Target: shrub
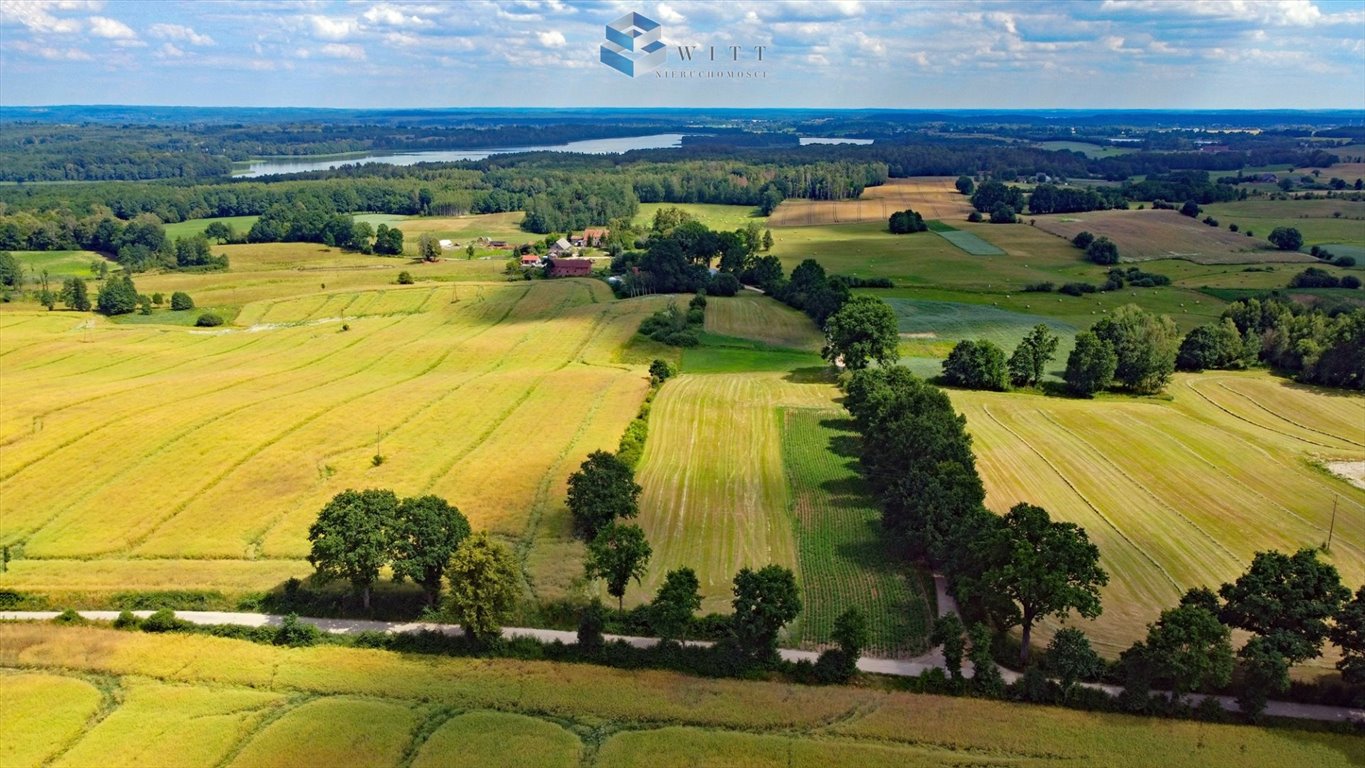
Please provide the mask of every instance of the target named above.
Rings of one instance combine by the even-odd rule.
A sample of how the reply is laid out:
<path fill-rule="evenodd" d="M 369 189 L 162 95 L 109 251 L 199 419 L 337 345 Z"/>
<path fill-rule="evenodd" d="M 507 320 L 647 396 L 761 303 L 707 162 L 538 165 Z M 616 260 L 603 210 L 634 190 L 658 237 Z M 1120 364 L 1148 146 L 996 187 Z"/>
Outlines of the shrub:
<path fill-rule="evenodd" d="M 191 297 L 186 292 L 177 291 L 172 294 L 170 302 L 170 306 L 172 310 L 179 311 L 193 309 L 195 305 Z M 153 297 L 154 303 L 161 303 Z"/>
<path fill-rule="evenodd" d="M 1119 258 L 1118 247 L 1106 237 L 1102 236 L 1092 241 L 1086 249 L 1086 258 L 1096 264 L 1107 265 L 1118 263 Z"/>
<path fill-rule="evenodd" d="M 1341 281 L 1327 271 L 1314 267 L 1309 267 L 1291 278 L 1289 288 L 1331 288 L 1340 287 Z"/>
<path fill-rule="evenodd" d="M 1076 247 L 1083 250 L 1087 248 L 1095 240 L 1095 236 L 1088 231 L 1082 231 L 1072 238 L 1072 244 Z"/>
<path fill-rule="evenodd" d="M 298 616 L 292 612 L 284 617 L 281 625 L 273 635 L 273 645 L 296 647 L 305 647 L 315 645 L 322 638 L 322 633 L 315 625 L 299 621 Z"/>
<path fill-rule="evenodd" d="M 162 633 L 183 630 L 189 626 L 188 622 L 178 619 L 173 611 L 165 608 L 157 611 L 142 621 L 141 628 L 144 632 Z"/>
<path fill-rule="evenodd" d="M 691 310 L 704 310 L 707 305 L 707 299 L 704 293 L 698 292 L 689 302 L 688 306 L 689 310 L 689 320 L 692 319 L 690 314 Z"/>
<path fill-rule="evenodd" d="M 1014 208 L 1002 202 L 995 205 L 990 212 L 990 223 L 996 224 L 1016 222 L 1016 212 Z"/>
<path fill-rule="evenodd" d="M 1219 227 L 1219 221 L 1211 216 L 1208 216 L 1203 219 L 1203 223 L 1211 227 Z"/>
<path fill-rule="evenodd" d="M 1229 231 L 1235 233 L 1239 231 L 1239 225 L 1235 223 L 1230 223 L 1228 226 Z"/>
<path fill-rule="evenodd" d="M 88 620 L 86 619 L 73 609 L 68 608 L 52 619 L 52 623 L 64 625 L 80 625 L 87 624 Z"/>
<path fill-rule="evenodd" d="M 1062 285 L 1059 289 L 1060 292 L 1072 296 L 1080 296 L 1084 294 L 1096 292 L 1097 288 L 1093 284 L 1077 282 L 1070 282 Z"/>
<path fill-rule="evenodd" d="M 742 288 L 740 281 L 735 275 L 725 272 L 721 272 L 716 274 L 709 282 L 707 288 L 707 293 L 714 296 L 720 296 L 724 297 L 735 296 Z"/>
<path fill-rule="evenodd" d="M 1354 257 L 1348 256 L 1339 256 L 1332 259 L 1331 263 L 1339 267 L 1353 267 L 1357 263 Z"/>
<path fill-rule="evenodd" d="M 416 283 L 411 273 L 405 270 L 400 272 L 397 277 L 397 283 L 401 285 L 410 285 Z"/>
<path fill-rule="evenodd" d="M 140 628 L 142 620 L 129 610 L 123 610 L 118 616 L 113 623 L 113 627 L 117 629 L 130 629 L 135 630 Z"/>
<path fill-rule="evenodd" d="M 980 212 L 973 210 L 975 211 L 970 212 L 967 218 L 967 221 L 975 223 L 978 223 L 982 221 L 982 217 Z"/>
<path fill-rule="evenodd" d="M 657 384 L 663 382 L 672 377 L 675 373 L 672 366 L 666 361 L 662 359 L 655 359 L 650 363 L 649 371 L 652 381 Z"/>
<path fill-rule="evenodd" d="M 1361 279 L 1353 275 L 1348 275 L 1341 278 L 1340 283 L 1340 287 L 1348 289 L 1359 289 L 1362 284 Z"/>
<path fill-rule="evenodd" d="M 1193 200 L 1188 200 L 1180 207 L 1180 213 L 1188 217 L 1196 218 L 1201 211 L 1201 209 L 1197 202 Z"/>
<path fill-rule="evenodd" d="M 577 633 L 578 644 L 583 650 L 594 653 L 600 651 L 604 644 L 603 632 L 605 627 L 606 613 L 605 609 L 600 601 L 596 600 L 584 607 L 580 615 Z"/>
<path fill-rule="evenodd" d="M 223 325 L 224 322 L 222 317 L 215 313 L 207 312 L 198 317 L 196 321 L 196 326 L 201 327 L 215 327 Z"/>
<path fill-rule="evenodd" d="M 1024 292 L 1051 292 L 1055 289 L 1055 284 L 1051 282 L 1041 282 L 1026 285 L 1023 289 Z"/>

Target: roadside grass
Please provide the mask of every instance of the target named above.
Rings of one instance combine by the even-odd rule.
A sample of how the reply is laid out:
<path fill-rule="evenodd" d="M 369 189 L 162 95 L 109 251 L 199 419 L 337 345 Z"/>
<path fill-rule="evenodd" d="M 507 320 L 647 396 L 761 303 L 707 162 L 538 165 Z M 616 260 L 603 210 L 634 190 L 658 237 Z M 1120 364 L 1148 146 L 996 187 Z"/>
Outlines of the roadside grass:
<path fill-rule="evenodd" d="M 1365 752 L 1357 735 L 1131 717 L 968 698 L 949 698 L 850 686 L 811 687 L 764 681 L 710 680 L 661 671 L 626 671 L 586 665 L 443 657 L 418 658 L 382 651 L 329 647 L 290 649 L 199 635 L 154 635 L 97 628 L 0 624 L 0 664 L 20 673 L 0 675 L 0 697 L 12 698 L 11 681 L 33 674 L 110 674 L 128 687 L 179 689 L 186 685 L 225 700 L 289 696 L 307 701 L 260 729 L 238 733 L 240 749 L 227 765 L 407 765 L 404 755 L 416 755 L 412 765 L 575 764 L 607 766 L 806 766 L 1103 765 L 1124 768 L 1156 764 L 1276 768 L 1307 765 L 1335 768 L 1360 763 Z M 208 755 L 178 737 L 147 745 L 166 755 Z M 139 728 L 117 708 L 105 723 Z M 457 714 L 427 736 L 443 709 Z M 169 724 L 177 715 L 158 712 L 152 719 Z M 38 727 L 55 732 L 53 720 Z"/>
<path fill-rule="evenodd" d="M 788 408 L 781 411 L 782 457 L 790 492 L 804 608 L 800 620 L 800 642 L 806 646 L 830 645 L 834 619 L 847 608 L 857 606 L 867 618 L 871 636 L 867 652 L 881 656 L 905 655 L 924 651 L 935 612 L 933 598 L 925 593 L 924 580 L 890 551 L 880 528 L 880 511 L 858 472 L 855 448 L 856 435 L 843 411 Z"/>
<path fill-rule="evenodd" d="M 1098 620 L 1079 622 L 1100 651 L 1112 657 L 1139 637 L 1162 609 L 1173 606 L 1185 589 L 1197 586 L 1215 587 L 1242 574 L 1257 551 L 1315 548 L 1326 541 L 1334 505 L 1339 506 L 1332 551 L 1322 556 L 1337 567 L 1347 585 L 1365 581 L 1365 491 L 1312 467 L 1325 458 L 1365 459 L 1365 440 L 1358 427 L 1365 422 L 1365 401 L 1359 397 L 1292 384 L 1261 372 L 1177 374 L 1165 399 L 1107 396 L 1092 400 L 1075 400 L 1024 393 L 949 392 L 964 415 L 987 492 L 987 506 L 1000 514 L 1021 501 L 1044 506 L 1055 518 L 1080 524 L 1098 546 L 1111 583 L 1102 590 L 1104 613 Z M 1331 658 L 1310 661 L 1309 668 L 1330 668 Z M 1060 625 L 1048 620 L 1040 642 Z"/>

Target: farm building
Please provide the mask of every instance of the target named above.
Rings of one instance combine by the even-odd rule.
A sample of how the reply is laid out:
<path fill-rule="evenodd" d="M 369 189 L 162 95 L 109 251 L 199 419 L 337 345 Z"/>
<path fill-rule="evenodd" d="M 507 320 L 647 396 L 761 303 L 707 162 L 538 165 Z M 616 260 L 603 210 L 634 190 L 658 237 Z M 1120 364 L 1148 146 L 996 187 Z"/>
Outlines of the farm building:
<path fill-rule="evenodd" d="M 540 255 L 533 253 L 523 254 L 520 258 L 521 267 L 539 267 L 543 266 Z"/>
<path fill-rule="evenodd" d="M 549 260 L 550 269 L 549 274 L 554 277 L 575 277 L 590 276 L 593 265 L 592 259 L 574 258 L 567 258 L 557 259 L 553 258 Z"/>
<path fill-rule="evenodd" d="M 441 249 L 446 250 L 452 249 L 458 245 L 451 240 L 447 239 L 441 239 L 438 243 Z"/>
<path fill-rule="evenodd" d="M 549 252 L 552 256 L 555 255 L 567 253 L 571 253 L 574 245 L 564 238 L 560 238 L 549 247 Z"/>
<path fill-rule="evenodd" d="M 609 235 L 611 230 L 604 228 L 590 228 L 584 230 L 581 240 L 583 246 L 590 247 L 600 247 Z"/>

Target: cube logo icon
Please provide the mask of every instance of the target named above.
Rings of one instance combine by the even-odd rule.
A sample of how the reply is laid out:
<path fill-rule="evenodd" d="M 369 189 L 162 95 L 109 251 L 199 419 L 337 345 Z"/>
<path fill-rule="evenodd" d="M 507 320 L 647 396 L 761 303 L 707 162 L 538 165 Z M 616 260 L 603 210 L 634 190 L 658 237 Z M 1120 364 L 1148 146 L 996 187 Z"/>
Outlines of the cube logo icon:
<path fill-rule="evenodd" d="M 665 61 L 666 45 L 660 40 L 661 26 L 658 22 L 633 11 L 605 26 L 605 40 L 600 47 L 600 62 L 630 77 L 636 77 L 662 66 Z"/>

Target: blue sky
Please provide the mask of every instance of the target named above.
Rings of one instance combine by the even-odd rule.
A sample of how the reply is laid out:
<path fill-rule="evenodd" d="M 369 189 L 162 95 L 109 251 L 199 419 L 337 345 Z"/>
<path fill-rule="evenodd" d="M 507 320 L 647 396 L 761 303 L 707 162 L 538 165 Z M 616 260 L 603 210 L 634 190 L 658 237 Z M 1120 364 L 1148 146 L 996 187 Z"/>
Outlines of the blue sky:
<path fill-rule="evenodd" d="M 0 105 L 119 104 L 359 107 L 553 106 L 1013 108 L 1365 108 L 1365 0 L 1001 0 L 997 2 L 834 0 L 767 2 L 507 0 L 417 1 L 178 2 L 127 0 L 0 0 Z M 742 46 L 742 59 L 729 65 L 678 62 L 673 47 L 664 69 L 688 77 L 626 77 L 597 62 L 604 24 L 635 10 L 663 24 L 663 40 L 670 45 Z M 711 68 L 762 72 L 764 76 L 735 80 L 695 77 Z M 754 60 L 753 46 L 765 46 L 763 63 Z"/>

